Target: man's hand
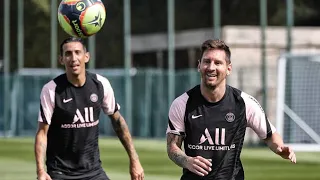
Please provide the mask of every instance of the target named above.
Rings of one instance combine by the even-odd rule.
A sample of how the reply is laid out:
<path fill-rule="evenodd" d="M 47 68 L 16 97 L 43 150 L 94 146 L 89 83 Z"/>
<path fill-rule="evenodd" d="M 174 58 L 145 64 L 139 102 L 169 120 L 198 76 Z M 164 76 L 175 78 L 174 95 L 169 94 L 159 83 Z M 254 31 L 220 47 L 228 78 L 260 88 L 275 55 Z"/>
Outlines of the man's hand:
<path fill-rule="evenodd" d="M 190 171 L 200 176 L 204 176 L 208 175 L 208 173 L 212 170 L 211 167 L 212 166 L 211 159 L 206 159 L 200 156 L 196 156 L 198 157 L 188 157 L 186 165 L 186 168 Z"/>
<path fill-rule="evenodd" d="M 283 141 L 279 134 L 276 132 L 274 132 L 271 137 L 268 138 L 264 140 L 272 151 L 280 156 L 285 159 L 289 159 L 292 163 L 296 163 L 296 156 L 292 149 L 289 147 L 284 145 Z"/>
<path fill-rule="evenodd" d="M 139 160 L 131 160 L 130 163 L 130 170 L 131 180 L 143 180 L 144 178 L 144 171 Z"/>
<path fill-rule="evenodd" d="M 281 157 L 285 159 L 289 159 L 292 163 L 296 163 L 296 156 L 294 152 L 290 147 L 285 146 L 281 146 L 277 148 L 276 153 L 281 156 Z"/>
<path fill-rule="evenodd" d="M 52 180 L 51 177 L 47 174 L 48 173 L 43 170 L 39 170 L 37 174 L 38 177 L 36 178 L 39 180 Z"/>
<path fill-rule="evenodd" d="M 169 133 L 167 135 L 167 152 L 170 159 L 175 163 L 181 167 L 185 168 L 199 176 L 206 176 L 212 170 L 211 167 L 212 166 L 211 159 L 206 159 L 200 156 L 194 157 L 187 156 L 181 149 L 182 142 L 183 140 L 183 136 Z"/>

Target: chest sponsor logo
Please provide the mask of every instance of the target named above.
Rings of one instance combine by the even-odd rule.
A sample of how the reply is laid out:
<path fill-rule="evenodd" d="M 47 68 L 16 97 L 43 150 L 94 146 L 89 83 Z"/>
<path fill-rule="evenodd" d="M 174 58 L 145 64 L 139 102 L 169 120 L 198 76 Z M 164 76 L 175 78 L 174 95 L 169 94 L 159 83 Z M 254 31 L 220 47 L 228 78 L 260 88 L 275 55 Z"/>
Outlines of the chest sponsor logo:
<path fill-rule="evenodd" d="M 215 136 L 212 136 L 207 128 L 206 128 L 201 136 L 198 144 L 188 144 L 187 147 L 192 150 L 196 150 L 213 151 L 225 151 L 230 150 L 235 148 L 235 144 L 228 145 L 227 146 L 225 141 L 226 139 L 226 129 L 224 128 L 215 128 L 215 132 L 212 134 Z"/>
<path fill-rule="evenodd" d="M 93 108 L 94 107 L 85 107 L 84 110 L 84 117 L 81 113 L 79 109 L 77 109 L 73 119 L 73 122 L 70 124 L 63 124 L 62 123 L 61 128 L 84 128 L 96 126 L 99 122 L 99 120 L 94 121 Z"/>
<path fill-rule="evenodd" d="M 226 114 L 225 118 L 227 122 L 232 122 L 235 120 L 235 116 L 234 113 L 230 112 Z"/>

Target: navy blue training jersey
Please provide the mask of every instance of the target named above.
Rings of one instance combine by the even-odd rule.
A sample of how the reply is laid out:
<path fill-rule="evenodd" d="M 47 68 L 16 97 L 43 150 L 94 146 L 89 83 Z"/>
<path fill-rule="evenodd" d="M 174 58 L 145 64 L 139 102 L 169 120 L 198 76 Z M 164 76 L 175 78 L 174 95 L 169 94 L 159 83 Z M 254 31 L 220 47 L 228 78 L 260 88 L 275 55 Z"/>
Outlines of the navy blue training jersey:
<path fill-rule="evenodd" d="M 115 113 L 119 108 L 118 104 L 116 103 L 113 90 L 108 80 L 100 75 L 86 72 L 86 80 L 84 85 L 80 87 L 73 86 L 67 79 L 66 74 L 62 74 L 44 85 L 40 98 L 40 109 L 38 121 L 48 124 L 49 128 L 47 138 L 46 166 L 49 173 L 52 176 L 56 175 L 63 179 L 67 179 L 71 177 L 79 179 L 93 176 L 101 171 L 100 155 L 98 146 L 99 126 L 99 118 L 101 109 L 108 115 Z"/>
<path fill-rule="evenodd" d="M 193 157 L 200 156 L 208 159 L 212 159 L 212 169 L 207 176 L 203 177 L 198 176 L 186 169 L 183 169 L 183 173 L 181 180 L 244 180 L 244 173 L 240 158 L 240 154 L 242 149 L 246 128 L 251 127 L 261 139 L 269 138 L 276 129 L 268 120 L 262 108 L 255 98 L 237 89 L 230 86 L 226 86 L 226 92 L 222 99 L 215 103 L 208 102 L 202 95 L 200 91 L 200 86 L 198 85 L 175 99 L 172 104 L 169 111 L 169 120 L 167 133 L 171 133 L 184 136 L 184 148 L 186 155 Z"/>

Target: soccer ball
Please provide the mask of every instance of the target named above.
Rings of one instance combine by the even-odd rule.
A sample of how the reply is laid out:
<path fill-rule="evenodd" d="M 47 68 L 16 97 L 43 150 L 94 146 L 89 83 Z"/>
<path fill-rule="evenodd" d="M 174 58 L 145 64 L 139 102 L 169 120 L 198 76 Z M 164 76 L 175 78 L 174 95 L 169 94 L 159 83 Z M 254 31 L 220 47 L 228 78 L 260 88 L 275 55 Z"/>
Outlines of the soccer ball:
<path fill-rule="evenodd" d="M 59 5 L 58 12 L 58 20 L 60 25 L 65 32 L 70 35 L 75 37 L 86 38 L 97 33 L 102 27 L 105 21 L 106 15 L 106 11 L 104 6 L 101 0 L 62 0 Z"/>

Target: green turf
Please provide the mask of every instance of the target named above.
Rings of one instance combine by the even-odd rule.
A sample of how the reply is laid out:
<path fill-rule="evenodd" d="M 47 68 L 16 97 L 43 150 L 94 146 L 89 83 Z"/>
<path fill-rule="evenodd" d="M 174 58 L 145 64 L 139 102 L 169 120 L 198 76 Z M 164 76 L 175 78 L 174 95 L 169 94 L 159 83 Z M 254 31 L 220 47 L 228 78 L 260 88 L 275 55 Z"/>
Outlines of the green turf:
<path fill-rule="evenodd" d="M 294 165 L 287 161 L 282 159 L 274 154 L 266 148 L 261 149 L 244 148 L 242 155 L 242 160 L 245 170 L 247 180 L 294 180 L 320 180 L 320 153 L 306 153 L 298 152 L 297 157 L 298 163 Z M 8 139 L 0 139 L 0 180 L 26 180 L 35 179 L 35 168 L 33 148 L 33 139 L 29 138 L 12 138 Z M 142 164 L 144 168 L 147 180 L 170 180 L 179 179 L 181 169 L 172 163 L 168 158 L 166 152 L 166 144 L 164 141 L 146 140 L 135 140 L 135 145 L 140 157 Z M 128 167 L 128 158 L 126 153 L 117 139 L 103 138 L 100 141 L 101 158 L 104 168 L 112 180 L 124 180 L 129 179 Z"/>

